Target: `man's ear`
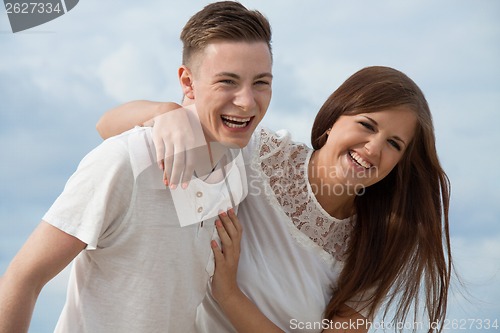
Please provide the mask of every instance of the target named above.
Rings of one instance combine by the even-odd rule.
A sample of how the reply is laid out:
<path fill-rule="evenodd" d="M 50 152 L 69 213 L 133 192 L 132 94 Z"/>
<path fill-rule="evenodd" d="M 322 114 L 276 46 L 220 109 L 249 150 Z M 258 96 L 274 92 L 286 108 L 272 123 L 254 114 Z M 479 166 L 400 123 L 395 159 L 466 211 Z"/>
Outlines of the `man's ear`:
<path fill-rule="evenodd" d="M 178 70 L 178 75 L 182 90 L 185 97 L 190 99 L 194 99 L 193 78 L 192 72 L 184 65 L 182 65 Z"/>

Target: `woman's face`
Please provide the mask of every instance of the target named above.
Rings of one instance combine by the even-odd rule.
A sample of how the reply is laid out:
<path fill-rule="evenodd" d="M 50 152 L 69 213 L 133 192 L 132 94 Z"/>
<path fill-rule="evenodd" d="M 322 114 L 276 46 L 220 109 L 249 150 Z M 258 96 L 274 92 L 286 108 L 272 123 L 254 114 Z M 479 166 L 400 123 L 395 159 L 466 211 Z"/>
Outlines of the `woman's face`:
<path fill-rule="evenodd" d="M 370 186 L 387 176 L 400 160 L 408 146 L 413 138 L 417 122 L 415 114 L 407 107 L 402 106 L 381 111 L 351 115 L 343 115 L 336 121 L 329 132 L 327 142 L 318 152 L 315 160 L 316 168 L 320 172 L 323 182 L 335 185 L 352 186 L 358 190 Z"/>

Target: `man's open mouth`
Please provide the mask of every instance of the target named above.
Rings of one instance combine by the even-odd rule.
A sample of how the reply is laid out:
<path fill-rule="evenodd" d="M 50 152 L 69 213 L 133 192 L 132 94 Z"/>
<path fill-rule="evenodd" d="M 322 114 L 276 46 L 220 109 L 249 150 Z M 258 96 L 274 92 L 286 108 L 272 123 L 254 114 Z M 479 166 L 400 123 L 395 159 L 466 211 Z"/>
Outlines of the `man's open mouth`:
<path fill-rule="evenodd" d="M 247 126 L 251 121 L 253 117 L 240 118 L 231 116 L 221 115 L 222 122 L 228 127 L 233 128 L 243 128 Z"/>

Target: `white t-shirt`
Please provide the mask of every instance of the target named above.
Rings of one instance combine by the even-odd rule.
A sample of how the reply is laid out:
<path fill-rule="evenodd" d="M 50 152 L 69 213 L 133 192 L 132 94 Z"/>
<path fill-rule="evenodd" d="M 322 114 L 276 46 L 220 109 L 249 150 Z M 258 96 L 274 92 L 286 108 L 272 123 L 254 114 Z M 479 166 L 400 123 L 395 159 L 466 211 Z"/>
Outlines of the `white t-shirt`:
<path fill-rule="evenodd" d="M 244 202 L 240 204 L 238 216 L 244 228 L 238 272 L 238 282 L 241 289 L 271 321 L 287 332 L 321 332 L 323 328 L 323 313 L 332 295 L 332 288 L 335 284 L 343 267 L 349 240 L 354 224 L 351 219 L 338 220 L 330 216 L 320 205 L 312 192 L 307 176 L 307 167 L 312 151 L 306 145 L 293 143 L 288 132 L 273 133 L 265 129 L 256 132 L 247 148 L 251 154 L 251 163 L 247 171 L 249 193 Z M 196 323 L 198 332 L 236 332 L 209 293 L 198 308 Z M 350 306 L 364 312 L 358 304 L 352 303 Z"/>
<path fill-rule="evenodd" d="M 173 203 L 172 192 L 163 185 L 161 172 L 154 161 L 155 151 L 151 138 L 151 128 L 136 128 L 119 136 L 108 139 L 86 156 L 67 183 L 63 192 L 42 219 L 88 244 L 86 250 L 81 252 L 74 261 L 69 282 L 67 300 L 55 331 L 68 333 L 131 332 L 143 333 L 158 332 L 194 332 L 195 310 L 205 295 L 209 278 L 213 273 L 213 257 L 210 242 L 216 235 L 213 218 L 205 216 L 203 227 L 199 223 L 181 227 L 178 215 L 196 218 L 201 216 L 180 210 Z M 197 208 L 201 207 L 207 212 L 227 208 L 225 200 L 222 207 L 214 207 L 214 201 L 209 199 L 220 197 L 220 193 L 226 191 L 227 181 L 209 183 L 193 180 L 187 190 L 175 189 L 177 201 L 197 199 Z M 225 176 L 234 182 L 246 172 L 235 162 L 239 159 L 233 158 L 234 166 L 226 169 Z M 240 193 L 240 200 L 247 193 Z"/>

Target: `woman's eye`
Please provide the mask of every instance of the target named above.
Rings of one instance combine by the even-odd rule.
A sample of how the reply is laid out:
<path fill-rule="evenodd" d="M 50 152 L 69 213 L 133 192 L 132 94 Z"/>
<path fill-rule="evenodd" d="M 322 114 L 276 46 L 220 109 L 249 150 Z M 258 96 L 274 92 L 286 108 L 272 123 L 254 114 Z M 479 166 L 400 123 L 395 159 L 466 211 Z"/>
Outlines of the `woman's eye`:
<path fill-rule="evenodd" d="M 370 124 L 366 122 L 360 121 L 362 122 L 359 122 L 362 126 L 372 131 L 374 130 L 374 127 Z"/>
<path fill-rule="evenodd" d="M 399 151 L 401 151 L 401 146 L 394 140 L 389 140 L 389 144 Z"/>

